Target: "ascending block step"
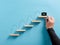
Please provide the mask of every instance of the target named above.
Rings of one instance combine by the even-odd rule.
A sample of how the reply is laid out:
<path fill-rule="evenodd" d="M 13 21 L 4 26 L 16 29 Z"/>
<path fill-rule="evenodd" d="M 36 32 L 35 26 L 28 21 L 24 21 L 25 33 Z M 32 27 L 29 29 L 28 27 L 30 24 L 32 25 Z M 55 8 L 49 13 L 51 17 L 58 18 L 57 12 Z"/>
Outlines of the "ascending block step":
<path fill-rule="evenodd" d="M 40 18 L 47 18 L 47 16 L 37 16 Z"/>
<path fill-rule="evenodd" d="M 15 31 L 19 32 L 25 32 L 27 30 L 23 30 L 18 29 L 18 30 Z"/>
<path fill-rule="evenodd" d="M 29 28 L 35 26 L 33 25 L 26 25 L 23 27 L 28 27 Z"/>
<path fill-rule="evenodd" d="M 39 20 L 32 20 L 32 22 L 38 23 L 42 21 Z"/>
<path fill-rule="evenodd" d="M 19 34 L 10 34 L 10 36 L 19 36 Z"/>

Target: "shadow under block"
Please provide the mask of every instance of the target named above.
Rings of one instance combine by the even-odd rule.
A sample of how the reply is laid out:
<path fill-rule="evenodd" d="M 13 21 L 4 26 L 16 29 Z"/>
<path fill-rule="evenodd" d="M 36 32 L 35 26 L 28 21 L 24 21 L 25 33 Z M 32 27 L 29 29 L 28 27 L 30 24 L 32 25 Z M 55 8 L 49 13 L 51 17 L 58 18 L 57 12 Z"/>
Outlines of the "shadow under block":
<path fill-rule="evenodd" d="M 47 18 L 47 16 L 37 16 L 40 18 Z"/>
<path fill-rule="evenodd" d="M 42 21 L 38 20 L 32 20 L 32 22 L 36 23 L 40 23 Z"/>
<path fill-rule="evenodd" d="M 19 34 L 10 34 L 10 36 L 19 36 Z"/>
<path fill-rule="evenodd" d="M 20 29 L 16 30 L 18 32 L 25 32 L 27 30 L 18 30 Z"/>
<path fill-rule="evenodd" d="M 26 25 L 23 27 L 28 27 L 29 28 L 35 26 L 33 25 Z"/>

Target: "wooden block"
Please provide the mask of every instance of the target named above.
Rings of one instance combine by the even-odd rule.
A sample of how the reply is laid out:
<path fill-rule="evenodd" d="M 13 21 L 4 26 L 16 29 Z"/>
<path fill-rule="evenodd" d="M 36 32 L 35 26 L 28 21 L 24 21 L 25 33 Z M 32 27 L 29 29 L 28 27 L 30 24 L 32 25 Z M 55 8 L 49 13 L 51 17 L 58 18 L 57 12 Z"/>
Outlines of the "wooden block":
<path fill-rule="evenodd" d="M 37 16 L 40 18 L 47 18 L 47 16 Z"/>
<path fill-rule="evenodd" d="M 19 34 L 10 34 L 10 36 L 19 36 Z"/>
<path fill-rule="evenodd" d="M 25 27 L 33 27 L 35 25 L 25 25 Z"/>
<path fill-rule="evenodd" d="M 27 30 L 18 30 L 20 29 L 16 30 L 18 32 L 25 32 Z"/>
<path fill-rule="evenodd" d="M 32 22 L 36 22 L 37 23 L 42 21 L 39 20 L 32 20 Z"/>

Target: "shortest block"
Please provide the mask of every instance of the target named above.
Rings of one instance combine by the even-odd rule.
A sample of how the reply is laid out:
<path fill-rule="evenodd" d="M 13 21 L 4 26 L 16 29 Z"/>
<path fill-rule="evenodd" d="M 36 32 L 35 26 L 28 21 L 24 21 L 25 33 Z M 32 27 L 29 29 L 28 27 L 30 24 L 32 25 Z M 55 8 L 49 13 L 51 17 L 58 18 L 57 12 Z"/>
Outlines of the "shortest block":
<path fill-rule="evenodd" d="M 18 29 L 18 30 L 15 31 L 19 32 L 25 32 L 27 30 L 23 30 Z"/>
<path fill-rule="evenodd" d="M 42 21 L 39 20 L 32 20 L 32 22 L 38 23 Z"/>
<path fill-rule="evenodd" d="M 40 18 L 47 18 L 47 16 L 37 16 Z"/>
<path fill-rule="evenodd" d="M 19 34 L 10 34 L 10 36 L 19 36 Z"/>
<path fill-rule="evenodd" d="M 23 27 L 27 27 L 30 28 L 34 26 L 35 25 L 26 25 Z"/>

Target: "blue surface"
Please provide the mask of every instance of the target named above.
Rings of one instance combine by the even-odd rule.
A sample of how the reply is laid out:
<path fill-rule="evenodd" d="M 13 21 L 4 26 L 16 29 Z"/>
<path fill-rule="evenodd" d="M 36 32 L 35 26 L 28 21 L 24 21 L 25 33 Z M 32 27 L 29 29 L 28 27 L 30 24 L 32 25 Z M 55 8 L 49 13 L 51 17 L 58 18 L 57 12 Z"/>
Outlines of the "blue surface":
<path fill-rule="evenodd" d="M 41 12 L 46 11 L 48 14 L 49 15 L 54 17 L 55 19 L 55 25 L 54 30 L 55 28 L 56 33 L 58 36 L 59 38 L 60 36 L 60 29 L 59 31 L 60 27 L 60 7 L 59 3 L 60 5 L 60 0 L 0 0 L 0 44 L 3 45 L 51 45 L 51 42 L 48 34 L 46 30 L 45 24 L 45 20 L 43 19 L 38 19 L 42 21 L 40 24 L 34 26 L 33 28 L 26 30 L 26 32 L 22 33 L 21 36 L 14 38 L 16 37 L 10 37 L 9 34 L 14 33 L 15 33 L 17 29 L 22 29 L 25 24 L 30 24 L 32 20 L 36 19 L 40 14 Z"/>

